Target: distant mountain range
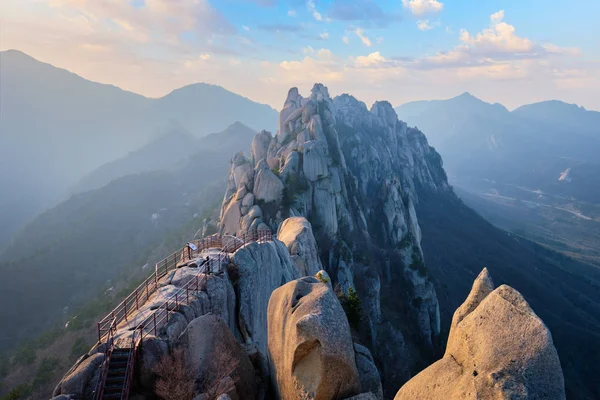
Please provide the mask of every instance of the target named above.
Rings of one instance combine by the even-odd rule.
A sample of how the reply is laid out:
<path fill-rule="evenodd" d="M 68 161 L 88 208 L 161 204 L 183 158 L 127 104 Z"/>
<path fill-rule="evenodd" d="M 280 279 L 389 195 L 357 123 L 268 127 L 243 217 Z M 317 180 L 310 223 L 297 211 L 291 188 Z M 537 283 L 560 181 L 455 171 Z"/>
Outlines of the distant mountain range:
<path fill-rule="evenodd" d="M 224 149 L 235 152 L 247 151 L 249 138 L 253 137 L 257 132 L 239 122 L 235 122 L 222 132 L 210 134 L 198 139 L 181 128 L 175 128 L 148 144 L 126 156 L 105 164 L 85 176 L 70 190 L 74 193 L 78 193 L 93 189 L 99 188 L 122 176 L 150 171 L 155 171 L 167 169 L 176 169 L 184 159 L 207 148 L 213 151 L 220 151 Z"/>
<path fill-rule="evenodd" d="M 501 105 L 484 102 L 467 93 L 448 100 L 424 101 L 408 103 L 396 108 L 400 118 L 423 130 L 432 144 L 441 154 L 450 180 L 463 200 L 494 224 L 571 255 L 600 266 L 600 235 L 600 144 L 600 112 L 587 110 L 582 107 L 557 101 L 547 101 L 520 107 L 511 112 Z"/>
<path fill-rule="evenodd" d="M 0 51 L 0 186 L 3 194 L 0 198 L 0 248 L 4 247 L 12 235 L 38 213 L 66 198 L 79 181 L 98 167 L 122 157 L 161 136 L 174 130 L 184 132 L 194 138 L 223 130 L 237 120 L 255 130 L 276 128 L 277 112 L 269 106 L 257 103 L 217 86 L 202 83 L 186 86 L 158 99 L 151 99 L 108 85 L 92 82 L 70 72 L 36 60 L 18 50 Z M 167 160 L 179 157 L 165 152 L 162 157 Z M 184 151 L 185 143 L 181 142 L 180 152 Z"/>
<path fill-rule="evenodd" d="M 562 173 L 569 168 L 581 169 L 582 165 L 589 165 L 589 169 L 595 169 L 600 162 L 600 112 L 586 110 L 577 106 L 556 101 L 550 101 L 523 106 L 511 112 L 501 105 L 485 103 L 467 92 L 457 97 L 447 100 L 423 101 L 409 103 L 395 108 L 399 118 L 424 131 L 431 143 L 442 155 L 445 167 L 450 177 L 464 181 L 488 180 L 525 186 L 534 190 L 546 188 L 565 193 L 555 185 Z M 562 181 L 562 186 L 575 186 L 578 182 Z M 587 185 L 587 178 L 583 177 L 582 185 Z"/>
<path fill-rule="evenodd" d="M 140 269 L 146 262 L 154 262 L 173 251 L 160 246 L 164 241 L 184 227 L 191 227 L 186 232 L 188 240 L 203 224 L 202 212 L 207 213 L 221 200 L 231 156 L 240 151 L 248 151 L 255 132 L 241 123 L 235 123 L 219 134 L 212 134 L 199 139 L 177 132 L 162 137 L 124 158 L 99 168 L 80 183 L 83 191 L 38 216 L 19 233 L 0 258 L 0 273 L 11 278 L 0 280 L 0 302 L 8 302 L 17 296 L 21 301 L 0 310 L 0 318 L 13 321 L 14 328 L 0 332 L 0 351 L 12 346 L 19 340 L 33 336 L 69 315 L 73 308 L 101 295 L 119 277 L 121 281 L 149 274 Z M 156 156 L 167 153 L 170 163 L 157 162 Z M 175 246 L 180 246 L 184 238 L 177 238 Z M 62 310 L 66 307 L 71 311 L 63 315 Z"/>

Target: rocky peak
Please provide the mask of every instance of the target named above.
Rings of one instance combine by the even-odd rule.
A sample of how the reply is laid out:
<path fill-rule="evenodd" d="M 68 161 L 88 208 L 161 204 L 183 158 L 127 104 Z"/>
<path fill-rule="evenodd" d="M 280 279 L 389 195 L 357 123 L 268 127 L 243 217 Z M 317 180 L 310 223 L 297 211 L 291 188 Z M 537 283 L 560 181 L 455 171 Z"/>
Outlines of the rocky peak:
<path fill-rule="evenodd" d="M 301 260 L 296 260 L 303 273 L 313 273 L 322 266 L 343 295 L 349 295 L 351 288 L 359 293 L 368 327 L 363 335 L 365 341 L 377 348 L 386 337 L 405 344 L 391 349 L 376 350 L 374 356 L 391 371 L 403 370 L 402 376 L 409 376 L 411 367 L 400 361 L 412 347 L 419 346 L 413 338 L 404 339 L 405 332 L 419 332 L 419 342 L 425 343 L 432 357 L 439 331 L 439 308 L 434 288 L 427 275 L 420 243 L 421 233 L 415 208 L 418 201 L 417 188 L 432 190 L 449 190 L 439 155 L 428 144 L 424 134 L 400 121 L 389 102 L 377 101 L 369 110 L 365 104 L 349 95 L 342 95 L 332 99 L 326 87 L 316 83 L 306 99 L 294 88 L 290 89 L 279 117 L 279 129 L 275 136 L 263 130 L 253 141 L 250 160 L 235 156 L 222 208 L 220 229 L 223 234 L 240 234 L 260 226 L 277 231 L 288 217 L 304 217 L 314 232 L 318 255 L 302 250 L 311 239 L 298 239 L 298 245 L 287 244 Z M 382 298 L 402 297 L 393 301 L 406 303 L 414 312 L 410 321 L 400 319 L 395 312 L 382 306 Z M 379 260 L 369 259 L 368 254 L 380 254 Z M 408 285 L 403 292 L 398 290 L 398 285 Z"/>
<path fill-rule="evenodd" d="M 396 113 L 391 104 L 387 101 L 377 101 L 372 105 L 370 112 L 379 117 L 385 121 L 386 125 L 393 126 L 398 122 L 398 117 Z"/>
<path fill-rule="evenodd" d="M 549 330 L 533 311 L 520 293 L 511 287 L 503 285 L 495 289 L 488 272 L 485 268 L 476 280 L 466 301 L 455 312 L 444 357 L 421 372 L 401 388 L 396 395 L 395 400 L 490 399 L 565 399 L 564 379 L 559 359 Z"/>

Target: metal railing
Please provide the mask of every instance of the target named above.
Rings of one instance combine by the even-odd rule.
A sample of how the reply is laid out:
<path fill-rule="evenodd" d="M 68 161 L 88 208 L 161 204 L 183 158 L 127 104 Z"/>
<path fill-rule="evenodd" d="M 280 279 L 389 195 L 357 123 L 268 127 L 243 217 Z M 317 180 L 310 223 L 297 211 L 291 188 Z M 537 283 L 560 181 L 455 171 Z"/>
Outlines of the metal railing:
<path fill-rule="evenodd" d="M 114 349 L 114 338 L 116 331 L 116 321 L 117 320 L 113 319 L 110 325 L 108 332 L 106 347 L 104 352 L 105 356 L 104 361 L 104 367 L 101 368 L 101 372 L 100 376 L 96 385 L 95 394 L 94 398 L 97 400 L 102 398 L 104 390 L 106 380 L 108 373 L 111 356 Z"/>
<path fill-rule="evenodd" d="M 251 242 L 260 242 L 273 240 L 271 230 L 255 230 L 239 236 L 222 236 L 217 234 L 193 241 L 197 249 L 193 252 L 186 246 L 156 263 L 154 272 L 97 324 L 98 334 L 98 341 L 102 342 L 104 337 L 109 333 L 113 320 L 117 326 L 123 321 L 128 321 L 129 317 L 141 307 L 158 288 L 159 280 L 182 264 L 196 257 L 203 251 L 212 248 L 221 248 L 220 252 L 210 260 L 215 261 L 220 265 L 226 256 Z"/>
<path fill-rule="evenodd" d="M 179 311 L 182 305 L 189 305 L 196 299 L 196 295 L 203 290 L 209 274 L 207 272 L 213 267 L 207 264 L 201 273 L 196 274 L 192 279 L 174 293 L 136 328 L 142 333 L 140 339 L 144 339 L 149 334 L 157 335 L 160 328 L 164 323 L 165 327 L 168 324 L 170 315 Z"/>
<path fill-rule="evenodd" d="M 192 279 L 179 289 L 139 324 L 134 328 L 131 338 L 131 351 L 128 358 L 126 373 L 126 378 L 121 399 L 127 400 L 133 377 L 133 372 L 138 348 L 142 340 L 151 333 L 156 336 L 162 325 L 167 325 L 169 321 L 169 315 L 180 311 L 181 305 L 188 305 L 196 299 L 196 295 L 204 289 L 210 272 L 214 270 L 214 262 L 219 272 L 223 262 L 229 258 L 229 254 L 252 242 L 263 242 L 272 240 L 271 230 L 261 230 L 250 232 L 239 237 L 214 235 L 194 241 L 197 250 L 191 251 L 187 246 L 165 258 L 156 264 L 154 273 L 140 285 L 108 315 L 98 323 L 99 343 L 106 336 L 105 360 L 95 392 L 95 399 L 102 399 L 109 368 L 110 360 L 114 347 L 114 338 L 117 331 L 117 325 L 139 309 L 158 288 L 158 281 L 172 270 L 176 269 L 180 262 L 183 263 L 197 256 L 206 249 L 217 247 L 221 248 L 218 254 L 209 259 L 202 270 L 195 274 Z"/>
<path fill-rule="evenodd" d="M 126 400 L 128 399 L 133 379 L 133 375 L 137 353 L 141 339 L 141 335 L 139 331 L 135 330 L 131 338 L 131 350 L 128 359 L 126 369 L 126 376 L 124 385 L 123 390 L 121 394 L 121 400 Z"/>

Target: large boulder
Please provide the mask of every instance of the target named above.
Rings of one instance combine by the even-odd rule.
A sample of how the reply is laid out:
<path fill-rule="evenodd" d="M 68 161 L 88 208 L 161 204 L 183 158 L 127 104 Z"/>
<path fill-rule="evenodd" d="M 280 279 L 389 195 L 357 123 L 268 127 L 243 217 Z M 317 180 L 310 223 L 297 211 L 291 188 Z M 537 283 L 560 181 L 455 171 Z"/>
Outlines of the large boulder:
<path fill-rule="evenodd" d="M 310 222 L 304 217 L 292 217 L 283 221 L 278 230 L 277 237 L 280 240 L 286 245 L 300 272 L 301 276 L 308 276 L 315 275 L 318 271 L 322 269 L 322 265 L 319 256 L 316 242 Z"/>
<path fill-rule="evenodd" d="M 238 278 L 237 283 L 237 292 L 239 308 L 238 313 L 238 322 L 244 341 L 255 343 L 262 354 L 267 354 L 267 309 L 272 292 L 283 284 L 299 277 L 300 275 L 285 246 L 279 239 L 263 243 L 253 242 L 236 251 L 233 257 L 233 262 L 237 267 Z"/>
<path fill-rule="evenodd" d="M 83 398 L 90 395 L 95 388 L 100 370 L 100 367 L 105 359 L 104 353 L 96 353 L 90 356 L 83 356 L 63 378 L 56 387 L 53 392 L 53 396 L 57 396 L 63 394 L 68 394 L 73 395 L 78 398 Z"/>
<path fill-rule="evenodd" d="M 155 371 L 161 360 L 169 354 L 169 347 L 167 342 L 160 339 L 152 335 L 150 335 L 142 340 L 139 350 L 139 380 L 141 385 L 144 389 L 151 390 L 153 389 L 157 376 Z"/>
<path fill-rule="evenodd" d="M 324 143 L 316 141 L 306 142 L 303 148 L 303 171 L 306 179 L 313 182 L 325 178 L 329 175 L 328 163 L 329 157 Z"/>
<path fill-rule="evenodd" d="M 272 139 L 271 133 L 263 130 L 255 136 L 252 142 L 251 149 L 252 158 L 255 166 L 261 159 L 266 159 L 269 146 Z"/>
<path fill-rule="evenodd" d="M 215 314 L 207 314 L 192 321 L 178 339 L 176 347 L 183 349 L 190 366 L 193 370 L 202 386 L 201 390 L 206 393 L 216 390 L 220 383 L 229 376 L 233 379 L 237 393 L 246 398 L 254 398 L 256 391 L 254 369 L 250 360 L 242 346 L 238 343 L 225 322 Z"/>
<path fill-rule="evenodd" d="M 395 400 L 421 399 L 425 400 L 480 399 L 503 399 L 520 400 L 565 399 L 564 380 L 560 363 L 550 332 L 538 316 L 534 313 L 520 293 L 505 284 L 494 290 L 488 273 L 485 269 L 477 279 L 466 301 L 455 313 L 444 357 L 420 373 L 404 385 L 396 395 Z"/>
<path fill-rule="evenodd" d="M 255 199 L 267 203 L 274 202 L 278 202 L 281 200 L 284 186 L 280 179 L 272 172 L 266 161 L 263 159 L 258 162 L 256 169 L 257 169 L 253 194 L 254 192 Z"/>
<path fill-rule="evenodd" d="M 313 277 L 304 277 L 288 283 L 274 291 L 269 302 L 268 313 L 268 347 L 273 383 L 281 399 L 285 400 L 298 399 L 328 399 L 349 397 L 360 393 L 361 386 L 355 360 L 355 354 L 347 318 L 336 296 L 329 286 Z"/>

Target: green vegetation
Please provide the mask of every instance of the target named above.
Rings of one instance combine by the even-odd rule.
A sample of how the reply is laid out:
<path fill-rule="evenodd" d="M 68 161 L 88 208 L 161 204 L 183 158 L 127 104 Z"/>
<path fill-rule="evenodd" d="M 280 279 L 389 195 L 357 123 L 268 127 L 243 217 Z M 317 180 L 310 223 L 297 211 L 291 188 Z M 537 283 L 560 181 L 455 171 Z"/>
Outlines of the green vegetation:
<path fill-rule="evenodd" d="M 52 382 L 55 376 L 56 369 L 60 367 L 60 363 L 58 359 L 51 357 L 45 357 L 38 366 L 34 379 L 31 383 L 22 383 L 12 389 L 9 393 L 4 396 L 0 397 L 0 400 L 15 400 L 27 398 L 32 394 L 35 389 Z"/>
<path fill-rule="evenodd" d="M 410 269 L 418 271 L 418 274 L 422 277 L 426 277 L 427 275 L 427 271 L 425 266 L 422 260 L 418 247 L 415 245 L 414 247 L 413 245 L 412 261 L 410 265 L 409 266 Z"/>
<path fill-rule="evenodd" d="M 90 346 L 84 342 L 86 341 L 82 337 L 78 337 L 73 343 L 71 347 L 71 360 L 75 360 L 88 351 L 91 346 Z"/>
<path fill-rule="evenodd" d="M 350 325 L 354 330 L 358 331 L 360 327 L 360 323 L 362 318 L 362 310 L 360 298 L 354 288 L 350 287 L 348 291 L 348 296 L 344 295 L 342 292 L 338 292 L 338 297 L 348 319 Z"/>
<path fill-rule="evenodd" d="M 289 209 L 294 203 L 297 197 L 308 190 L 308 182 L 304 179 L 300 179 L 295 175 L 291 174 L 287 176 L 283 191 L 282 205 L 285 209 Z"/>
<path fill-rule="evenodd" d="M 321 282 L 326 284 L 329 283 L 329 279 L 323 276 L 321 272 L 319 272 L 318 274 L 317 272 L 316 278 L 321 281 Z"/>
<path fill-rule="evenodd" d="M 30 384 L 21 384 L 11 390 L 7 395 L 0 397 L 0 400 L 16 400 L 20 399 L 25 398 L 31 394 L 32 390 L 32 388 Z"/>
<path fill-rule="evenodd" d="M 405 249 L 409 247 L 413 241 L 413 238 L 411 233 L 409 231 L 402 239 L 399 245 L 399 246 L 401 249 Z"/>
<path fill-rule="evenodd" d="M 60 364 L 58 359 L 51 357 L 45 357 L 41 362 L 37 369 L 33 384 L 34 387 L 38 387 L 44 384 L 51 382 L 54 376 L 56 369 Z"/>

